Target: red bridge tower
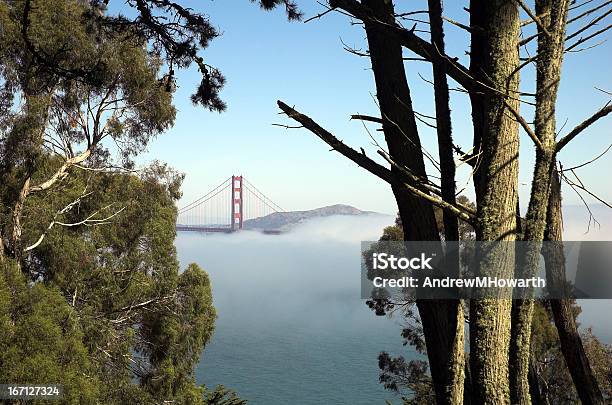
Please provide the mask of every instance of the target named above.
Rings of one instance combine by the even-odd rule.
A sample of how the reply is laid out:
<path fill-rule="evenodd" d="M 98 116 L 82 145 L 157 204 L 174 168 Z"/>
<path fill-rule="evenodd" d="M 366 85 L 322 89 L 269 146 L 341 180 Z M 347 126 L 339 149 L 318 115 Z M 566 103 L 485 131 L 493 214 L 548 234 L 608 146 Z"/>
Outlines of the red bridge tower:
<path fill-rule="evenodd" d="M 232 198 L 231 221 L 231 229 L 236 231 L 236 227 L 240 231 L 243 227 L 243 176 L 235 176 L 235 174 L 232 178 Z"/>

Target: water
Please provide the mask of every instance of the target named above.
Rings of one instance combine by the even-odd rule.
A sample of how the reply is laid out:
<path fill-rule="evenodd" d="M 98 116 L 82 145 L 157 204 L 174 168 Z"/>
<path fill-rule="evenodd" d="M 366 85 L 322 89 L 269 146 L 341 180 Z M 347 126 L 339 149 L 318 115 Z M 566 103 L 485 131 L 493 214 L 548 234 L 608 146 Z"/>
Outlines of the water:
<path fill-rule="evenodd" d="M 377 356 L 381 350 L 413 357 L 411 349 L 401 346 L 401 325 L 394 319 L 375 316 L 360 298 L 359 271 L 360 241 L 376 239 L 382 228 L 394 222 L 391 216 L 374 215 L 363 217 L 337 217 L 311 221 L 298 227 L 294 232 L 281 235 L 265 235 L 244 231 L 238 234 L 203 235 L 195 233 L 180 233 L 176 242 L 182 266 L 197 261 L 209 274 L 212 281 L 214 300 L 218 313 L 215 336 L 205 350 L 196 372 L 197 381 L 211 387 L 221 383 L 233 389 L 251 404 L 285 404 L 289 403 L 312 404 L 330 403 L 363 404 L 384 403 L 386 399 L 397 400 L 397 396 L 383 389 L 378 380 Z"/>
<path fill-rule="evenodd" d="M 195 261 L 208 271 L 212 281 L 214 300 L 218 313 L 215 336 L 205 350 L 196 371 L 197 382 L 212 387 L 221 383 L 233 389 L 251 404 L 384 404 L 387 399 L 399 404 L 398 396 L 383 389 L 378 380 L 377 355 L 382 350 L 409 358 L 416 356 L 409 347 L 402 347 L 399 320 L 375 316 L 359 297 L 359 259 L 360 241 L 377 239 L 383 227 L 394 222 L 391 216 L 372 215 L 357 217 L 331 217 L 308 221 L 284 235 L 266 235 L 245 231 L 235 234 L 215 234 L 179 233 L 176 243 L 182 267 Z M 580 301 L 583 311 L 579 319 L 583 327 L 594 326 L 595 334 L 606 343 L 612 343 L 612 324 L 609 320 L 610 300 Z M 566 240 L 596 239 L 603 240 L 610 239 L 609 229 L 584 235 L 587 223 L 570 208 L 566 211 Z M 601 214 L 604 224 L 612 223 L 610 211 Z"/>

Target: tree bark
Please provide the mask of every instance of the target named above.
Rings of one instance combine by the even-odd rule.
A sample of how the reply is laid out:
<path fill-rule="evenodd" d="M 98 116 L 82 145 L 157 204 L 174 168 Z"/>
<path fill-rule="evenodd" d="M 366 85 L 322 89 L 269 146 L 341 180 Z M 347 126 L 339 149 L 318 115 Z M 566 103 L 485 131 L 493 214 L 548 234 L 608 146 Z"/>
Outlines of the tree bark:
<path fill-rule="evenodd" d="M 519 142 L 518 125 L 507 112 L 506 102 L 518 112 L 518 75 L 513 74 L 519 63 L 518 43 L 520 21 L 517 3 L 513 0 L 478 1 L 474 0 L 470 4 L 471 26 L 479 28 L 472 31 L 471 59 L 470 71 L 474 78 L 497 90 L 493 93 L 483 94 L 471 94 L 473 112 L 475 151 L 478 156 L 474 177 L 478 210 L 476 233 L 477 241 L 514 241 L 516 237 L 516 209 L 518 198 L 518 150 Z M 472 404 L 509 404 L 508 354 L 510 330 L 511 298 L 504 297 L 473 299 L 470 306 L 470 359 L 472 386 Z M 511 277 L 514 269 L 514 247 L 503 243 L 490 253 L 486 254 L 476 270 L 480 276 Z"/>
<path fill-rule="evenodd" d="M 383 125 L 383 130 L 391 158 L 401 166 L 408 168 L 414 175 L 425 177 L 426 171 L 409 89 L 406 78 L 401 44 L 397 38 L 388 34 L 381 24 L 367 20 L 364 21 Z M 463 319 L 459 313 L 459 300 L 432 301 L 418 300 L 417 305 L 423 325 L 431 373 L 438 404 L 460 404 L 462 397 L 460 387 L 463 383 Z M 397 202 L 406 240 L 420 240 L 431 241 L 440 240 L 432 205 L 412 195 L 403 188 L 392 187 Z M 376 19 L 394 25 L 394 10 L 391 2 L 384 0 L 363 0 L 361 4 L 371 10 Z M 399 173 L 399 169 L 392 167 L 392 171 Z"/>
<path fill-rule="evenodd" d="M 564 358 L 582 404 L 604 404 L 602 393 L 589 362 L 576 323 L 571 299 L 551 299 L 550 301 L 554 322 L 558 332 L 562 351 Z M 547 219 L 547 226 L 544 240 L 556 242 L 562 242 L 561 184 L 558 173 L 554 172 L 552 182 Z M 565 259 L 562 244 L 558 243 L 548 244 L 548 249 L 543 250 L 546 268 L 547 283 L 553 290 L 560 290 L 566 287 Z"/>
<path fill-rule="evenodd" d="M 541 245 L 544 235 L 552 174 L 554 167 L 556 148 L 555 138 L 556 130 L 555 109 L 564 51 L 568 0 L 536 0 L 536 13 L 540 18 L 536 67 L 536 90 L 535 135 L 540 144 L 536 151 L 536 159 L 532 181 L 531 194 L 525 221 L 524 241 L 529 241 L 519 259 L 516 276 L 520 278 L 530 278 L 536 274 L 540 255 Z M 510 349 L 510 366 L 511 398 L 513 404 L 526 405 L 531 403 L 528 377 L 532 318 L 535 304 L 527 291 L 524 299 L 518 299 L 513 302 L 512 315 L 512 329 Z"/>
<path fill-rule="evenodd" d="M 37 168 L 39 156 L 41 152 L 51 103 L 52 92 L 38 92 L 33 94 L 28 92 L 24 95 L 25 103 L 24 113 L 21 124 L 16 126 L 16 132 L 12 136 L 20 139 L 18 144 L 25 145 L 25 151 L 14 152 L 16 156 L 22 155 L 23 165 L 22 172 L 17 175 L 21 177 L 21 182 L 16 193 L 10 196 L 6 204 L 12 209 L 9 233 L 9 244 L 5 248 L 9 254 L 19 265 L 23 254 L 22 232 L 23 232 L 21 220 L 26 199 L 30 192 L 31 178 Z M 2 175 L 9 175 L 7 172 Z M 8 169 L 13 171 L 15 168 Z M 0 234 L 4 233 L 3 229 Z"/>
<path fill-rule="evenodd" d="M 434 95 L 436 115 L 436 126 L 441 176 L 441 196 L 445 202 L 456 205 L 456 170 L 454 158 L 450 106 L 450 98 L 446 67 L 446 63 L 436 58 L 432 63 L 434 86 Z M 459 404 L 464 403 L 465 377 L 464 320 L 463 307 L 458 301 L 457 306 L 456 335 L 449 363 L 452 368 L 451 373 L 452 378 L 446 391 L 448 403 Z M 432 44 L 441 55 L 445 53 L 442 0 L 428 0 L 428 9 Z M 445 210 L 443 214 L 444 236 L 445 241 L 459 241 L 459 224 L 457 216 Z M 458 251 L 452 251 L 445 254 L 446 263 L 452 263 L 454 270 L 451 275 L 459 278 L 460 272 L 460 260 Z"/>

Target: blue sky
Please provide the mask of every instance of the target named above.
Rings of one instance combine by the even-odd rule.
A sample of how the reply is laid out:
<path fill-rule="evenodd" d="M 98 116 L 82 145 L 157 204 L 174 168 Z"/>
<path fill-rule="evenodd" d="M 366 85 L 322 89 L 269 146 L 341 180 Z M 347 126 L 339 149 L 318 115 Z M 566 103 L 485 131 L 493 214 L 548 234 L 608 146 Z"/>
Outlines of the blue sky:
<path fill-rule="evenodd" d="M 182 206 L 204 193 L 232 174 L 241 174 L 286 210 L 308 209 L 338 203 L 346 203 L 362 209 L 391 213 L 397 210 L 388 185 L 333 152 L 307 130 L 288 130 L 271 125 L 275 123 L 291 123 L 283 116 L 279 115 L 275 100 L 280 99 L 304 112 L 356 149 L 363 146 L 371 157 L 376 154 L 362 122 L 348 120 L 355 113 L 378 115 L 374 98 L 375 91 L 369 60 L 343 51 L 342 41 L 356 48 L 366 49 L 365 34 L 360 26 L 351 25 L 347 17 L 334 13 L 308 23 L 288 22 L 281 11 L 265 12 L 246 0 L 217 1 L 201 0 L 184 3 L 208 15 L 223 33 L 203 54 L 207 62 L 221 69 L 228 81 L 222 95 L 229 109 L 220 115 L 191 105 L 189 96 L 198 84 L 199 74 L 195 68 L 179 73 L 175 102 L 179 111 L 174 128 L 153 141 L 139 163 L 160 159 L 186 174 Z M 594 49 L 566 56 L 557 115 L 560 127 L 567 118 L 566 132 L 604 104 L 610 98 L 593 87 L 612 90 L 612 77 L 609 73 L 612 60 L 610 42 Z M 560 158 L 566 167 L 588 160 L 602 151 L 612 142 L 612 119 L 608 119 L 593 126 L 562 153 Z M 433 115 L 432 89 L 418 74 L 430 79 L 431 67 L 423 62 L 406 62 L 415 111 Z M 455 142 L 467 149 L 471 147 L 471 123 L 469 102 L 466 95 L 454 92 L 451 101 Z M 581 170 L 582 179 L 605 199 L 611 200 L 612 154 Z M 527 202 L 533 160 L 533 148 L 525 134 L 521 148 L 521 201 Z M 464 51 L 468 49 L 467 33 L 447 24 L 447 51 L 467 64 Z M 435 133 L 429 128 L 421 126 L 422 145 L 432 154 L 437 155 Z M 450 2 L 452 8 L 446 13 L 454 19 L 467 23 L 468 15 L 462 10 L 464 2 Z M 323 9 L 311 0 L 298 2 L 308 18 Z M 566 187 L 563 200 L 567 204 L 576 204 L 580 200 Z M 532 91 L 533 72 L 524 72 L 525 91 Z M 467 168 L 460 168 L 458 187 L 465 186 L 468 176 Z M 413 9 L 424 8 L 421 0 L 414 3 Z M 382 137 L 369 126 L 374 136 Z"/>

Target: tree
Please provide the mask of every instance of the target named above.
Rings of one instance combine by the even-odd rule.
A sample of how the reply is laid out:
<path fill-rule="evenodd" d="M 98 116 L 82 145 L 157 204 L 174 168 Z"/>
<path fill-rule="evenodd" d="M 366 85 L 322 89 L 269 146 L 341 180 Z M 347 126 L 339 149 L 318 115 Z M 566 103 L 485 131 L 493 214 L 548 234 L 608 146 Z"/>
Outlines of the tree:
<path fill-rule="evenodd" d="M 203 78 L 191 100 L 213 111 L 224 111 L 225 105 L 219 94 L 225 80 L 219 70 L 204 61 L 201 53 L 218 33 L 207 17 L 170 0 L 130 0 L 126 4 L 136 12 L 133 18 L 107 13 L 109 0 L 72 1 L 42 0 L 25 0 L 16 2 L 0 1 L 0 57 L 1 63 L 0 72 L 2 125 L 0 178 L 5 186 L 2 191 L 3 216 L 11 217 L 11 221 L 2 221 L 0 232 L 0 259 L 6 256 L 21 258 L 23 248 L 21 238 L 21 213 L 24 202 L 30 193 L 40 191 L 30 182 L 42 149 L 58 147 L 64 156 L 64 164 L 53 177 L 43 180 L 39 186 L 50 187 L 60 178 L 67 175 L 70 167 L 81 164 L 100 147 L 106 136 L 121 144 L 116 147 L 127 146 L 126 154 L 133 156 L 154 136 L 160 133 L 172 123 L 174 113 L 170 103 L 175 80 L 175 69 L 183 69 L 196 62 Z M 299 19 L 301 15 L 291 0 L 252 0 L 267 9 L 283 5 L 290 19 Z M 53 118 L 61 127 L 58 132 L 70 143 L 50 144 L 45 135 L 46 122 Z M 130 81 L 142 91 L 147 85 L 149 94 L 129 94 Z M 131 72 L 127 52 L 131 52 L 135 62 L 144 57 Z M 157 115 L 167 108 L 165 116 L 146 115 L 147 108 L 153 108 Z M 81 145 L 86 144 L 80 154 L 70 149 L 74 146 Z M 135 80 L 143 74 L 141 83 Z M 155 122 L 158 126 L 148 127 Z"/>
<path fill-rule="evenodd" d="M 571 369 L 565 366 L 565 357 L 562 353 L 562 343 L 559 338 L 548 302 L 538 301 L 534 308 L 531 342 L 532 351 L 531 355 L 530 386 L 534 403 L 543 404 L 558 404 L 579 403 L 581 395 L 577 391 L 585 388 L 572 385 Z M 427 372 L 427 362 L 419 359 L 407 361 L 401 356 L 394 358 L 385 352 L 381 352 L 378 359 L 380 371 L 380 381 L 386 389 L 400 394 L 404 404 L 414 405 L 431 403 L 435 396 L 433 390 L 431 378 Z M 605 397 L 609 397 L 612 384 L 610 377 L 610 364 L 612 364 L 612 347 L 602 344 L 594 335 L 589 327 L 581 336 L 581 346 L 584 341 L 585 354 L 593 365 L 594 376 L 605 393 Z M 572 307 L 572 320 L 580 313 L 580 308 L 573 302 Z"/>
<path fill-rule="evenodd" d="M 568 299 L 551 299 L 549 303 L 560 341 L 560 347 L 566 364 L 579 397 L 583 403 L 595 403 L 602 402 L 603 395 L 586 351 L 577 325 L 573 303 Z M 553 174 L 547 214 L 547 224 L 545 234 L 545 238 L 549 243 L 543 250 L 546 268 L 546 274 L 548 285 L 560 291 L 567 282 L 565 275 L 565 261 L 563 249 L 561 245 L 562 237 L 561 186 L 559 174 L 556 170 Z"/>
<path fill-rule="evenodd" d="M 381 371 L 379 379 L 386 389 L 402 394 L 402 400 L 407 404 L 421 404 L 430 403 L 435 397 L 432 380 L 428 372 L 429 365 L 427 361 L 416 359 L 406 361 L 403 355 L 393 359 L 387 352 L 381 352 L 378 359 L 378 364 Z M 420 354 L 426 354 L 427 350 L 421 319 L 416 310 L 414 300 L 405 300 L 400 296 L 389 297 L 379 290 L 373 290 L 372 299 L 367 301 L 367 305 L 380 316 L 387 315 L 395 316 L 399 315 L 404 323 L 401 334 L 404 345 L 410 345 Z M 371 280 L 379 274 L 374 274 L 372 263 L 372 253 L 384 251 L 401 247 L 394 244 L 388 245 L 388 242 L 404 240 L 402 221 L 398 214 L 394 225 L 385 227 L 378 243 L 374 243 L 371 247 L 361 254 L 368 270 L 367 277 Z M 474 240 L 474 230 L 470 224 L 460 220 L 457 228 L 459 240 L 464 241 Z M 440 234 L 444 234 L 444 224 L 443 211 L 436 207 L 434 213 Z M 462 195 L 456 198 L 462 204 L 468 207 L 474 208 L 474 204 L 466 197 Z M 463 393 L 463 402 L 469 401 L 469 391 Z M 459 257 L 459 262 L 461 267 L 466 268 L 466 262 Z M 388 252 L 400 258 L 404 252 Z M 385 276 L 389 276 L 388 269 Z"/>
<path fill-rule="evenodd" d="M 37 248 L 31 252 L 25 264 L 39 281 L 30 287 L 24 273 L 8 260 L 3 268 L 4 276 L 2 313 L 9 313 L 8 319 L 20 321 L 3 332 L 2 378 L 6 381 L 37 381 L 50 384 L 59 374 L 68 394 L 74 393 L 75 403 L 151 403 L 155 397 L 187 403 L 203 403 L 207 391 L 195 385 L 193 371 L 202 349 L 211 337 L 216 318 L 208 276 L 195 264 L 180 274 L 174 246 L 176 211 L 174 204 L 181 177 L 158 165 L 139 178 L 131 174 L 104 174 L 91 179 L 85 171 L 65 188 L 80 190 L 83 184 L 101 192 L 94 198 L 82 198 L 81 210 L 96 210 L 112 201 L 124 204 L 126 208 L 114 223 L 101 226 L 52 229 Z M 27 206 L 25 216 L 31 215 L 31 210 L 41 217 L 54 215 L 53 205 L 47 198 Z M 37 234 L 38 230 L 26 228 L 23 235 Z M 79 213 L 67 212 L 68 220 Z M 59 351 L 57 359 L 51 354 Z"/>
<path fill-rule="evenodd" d="M 590 328 L 581 334 L 578 330 L 577 316 L 582 312 L 575 300 L 567 299 L 536 300 L 532 322 L 530 365 L 530 389 L 534 403 L 546 403 L 555 404 L 576 403 L 590 391 L 602 387 L 605 397 L 609 397 L 612 386 L 610 371 L 612 348 L 599 342 Z M 435 397 L 431 377 L 428 373 L 428 362 L 418 358 L 407 361 L 403 356 L 393 358 L 386 352 L 380 352 L 378 359 L 380 373 L 379 380 L 385 388 L 401 395 L 403 403 L 413 405 L 430 403 Z M 380 315 L 400 316 L 404 324 L 402 331 L 403 344 L 412 346 L 419 354 L 424 354 L 426 350 L 420 319 L 415 310 L 413 301 L 382 301 L 373 299 L 368 301 L 368 305 Z M 398 216 L 394 225 L 384 228 L 378 242 L 403 241 L 401 222 Z M 373 246 L 362 255 L 371 272 L 371 253 L 383 250 L 382 246 Z M 462 223 L 460 235 L 461 240 L 470 240 L 473 232 L 469 224 Z M 440 227 L 442 224 L 442 212 L 438 209 L 435 214 Z M 458 200 L 469 206 L 471 202 L 461 195 Z M 547 262 L 558 258 L 545 254 Z M 549 214 L 556 215 L 556 207 L 551 207 Z M 547 246 L 544 252 L 558 246 L 554 244 Z M 554 286 L 559 282 L 551 280 L 547 285 Z M 466 392 L 464 403 L 470 402 L 469 396 Z M 571 388 L 572 378 L 575 382 L 575 389 Z M 583 370 L 587 370 L 589 374 L 583 375 Z M 549 273 L 549 277 L 556 275 Z M 590 382 L 591 377 L 595 383 Z"/>
<path fill-rule="evenodd" d="M 380 0 L 334 0 L 328 2 L 328 11 L 339 11 L 349 15 L 364 26 L 369 48 L 365 56 L 370 58 L 376 86 L 380 117 L 353 117 L 381 124 L 388 151 L 381 146 L 377 152 L 385 159 L 385 165 L 345 144 L 310 118 L 282 101 L 277 102 L 281 110 L 338 152 L 391 185 L 398 205 L 406 240 L 437 240 L 439 236 L 433 218 L 432 205 L 446 212 L 445 232 L 455 233 L 457 218 L 473 224 L 478 241 L 512 241 L 520 239 L 532 242 L 529 254 L 517 262 L 511 245 L 503 243 L 486 255 L 475 271 L 477 275 L 510 277 L 518 267 L 526 277 L 535 273 L 541 243 L 544 239 L 552 176 L 558 152 L 593 123 L 612 112 L 612 107 L 609 103 L 561 138 L 556 138 L 555 108 L 563 55 L 610 29 L 610 25 L 593 32 L 593 27 L 609 15 L 610 2 L 598 4 L 569 18 L 568 13 L 585 5 L 563 0 L 535 1 L 535 12 L 522 0 L 470 1 L 468 24 L 444 19 L 470 33 L 469 67 L 445 53 L 441 1 L 429 1 L 427 10 L 396 12 L 391 1 Z M 527 296 L 513 303 L 508 299 L 479 299 L 470 301 L 470 396 L 473 403 L 530 403 L 529 370 L 530 341 L 534 302 Z M 463 340 L 461 310 L 457 302 L 439 301 L 418 304 L 438 403 L 461 403 L 463 359 L 457 349 Z M 413 110 L 405 72 L 402 47 L 411 51 L 421 60 L 432 63 L 439 159 L 432 164 L 442 173 L 439 185 L 431 181 L 424 169 L 423 160 L 432 156 L 421 148 L 416 118 L 423 116 Z M 452 142 L 449 108 L 447 76 L 455 81 L 469 97 L 472 110 L 473 146 L 468 154 Z M 536 148 L 536 163 L 526 217 L 519 220 L 518 181 L 519 129 L 527 134 Z M 450 150 L 455 151 L 459 159 L 473 167 L 473 182 L 476 199 L 476 211 L 454 200 L 454 160 Z M 536 70 L 535 95 L 521 87 L 518 75 L 534 62 Z M 521 113 L 520 104 L 535 105 L 533 128 Z M 592 14 L 597 16 L 572 33 L 567 33 L 568 25 Z M 412 29 L 403 28 L 401 19 L 414 20 L 414 14 L 428 14 L 428 22 L 417 19 Z M 430 40 L 422 39 L 415 28 L 420 24 L 429 25 Z M 521 38 L 521 30 L 535 31 Z M 535 97 L 535 102 L 526 102 L 525 97 Z M 527 19 L 521 21 L 521 9 Z"/>
<path fill-rule="evenodd" d="M 203 77 L 191 100 L 213 111 L 222 111 L 225 105 L 218 94 L 224 81 L 222 74 L 199 55 L 218 33 L 206 17 L 169 0 L 129 0 L 126 4 L 136 12 L 133 18 L 107 13 L 108 1 L 25 0 L 0 2 L 0 259 L 1 380 L 5 381 L 65 384 L 64 403 L 154 403 L 158 401 L 237 405 L 245 403 L 224 387 L 209 388 L 196 386 L 193 371 L 199 355 L 213 333 L 215 316 L 208 275 L 195 264 L 180 274 L 174 244 L 177 206 L 183 176 L 159 162 L 143 170 L 134 170 L 133 159 L 153 138 L 172 126 L 176 112 L 172 102 L 175 70 L 197 63 Z M 290 0 L 264 0 L 256 2 L 266 9 L 283 4 L 290 19 L 300 18 L 298 10 Z"/>

